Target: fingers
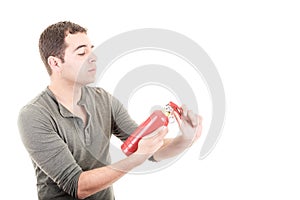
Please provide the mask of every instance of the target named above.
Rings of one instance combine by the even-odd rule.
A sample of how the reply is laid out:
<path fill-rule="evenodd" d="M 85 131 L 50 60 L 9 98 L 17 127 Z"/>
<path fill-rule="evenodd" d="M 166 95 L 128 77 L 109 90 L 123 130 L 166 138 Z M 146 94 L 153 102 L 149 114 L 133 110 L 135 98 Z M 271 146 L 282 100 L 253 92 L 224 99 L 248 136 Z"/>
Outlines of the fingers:
<path fill-rule="evenodd" d="M 163 127 L 160 131 L 157 131 L 159 132 L 150 139 L 153 139 L 154 142 L 157 143 L 157 146 L 158 144 L 160 148 L 163 144 L 164 143 L 164 139 L 167 133 L 168 133 L 168 129 L 167 127 Z"/>
<path fill-rule="evenodd" d="M 146 154 L 153 155 L 157 150 L 163 146 L 164 142 L 164 138 L 168 131 L 167 127 L 161 127 L 159 128 L 148 135 L 144 137 L 139 141 L 138 146 L 137 154 Z"/>
<path fill-rule="evenodd" d="M 202 117 L 198 115 L 197 117 L 198 121 L 198 123 L 196 131 L 195 139 L 193 140 L 198 140 L 200 138 L 202 131 Z"/>
<path fill-rule="evenodd" d="M 188 119 L 191 123 L 192 127 L 196 127 L 198 124 L 198 119 L 196 114 L 194 114 L 190 109 L 187 114 L 187 117 Z"/>
<path fill-rule="evenodd" d="M 180 127 L 182 123 L 182 119 L 186 119 L 187 117 L 187 110 L 188 112 L 187 106 L 183 104 L 181 107 L 181 116 L 179 113 L 175 112 L 173 112 L 173 116 L 174 115 L 177 122 Z"/>
<path fill-rule="evenodd" d="M 145 139 L 151 138 L 154 137 L 163 137 L 161 138 L 165 137 L 165 136 L 168 132 L 168 128 L 164 126 L 160 127 L 151 133 L 143 137 Z"/>
<path fill-rule="evenodd" d="M 188 108 L 187 107 L 184 103 L 181 108 L 182 108 L 182 115 L 183 117 L 187 117 Z"/>
<path fill-rule="evenodd" d="M 177 122 L 180 127 L 181 124 L 181 116 L 176 112 L 174 112 L 174 115 Z"/>
<path fill-rule="evenodd" d="M 196 127 L 200 122 L 199 118 L 197 117 L 200 115 L 196 115 L 193 111 L 188 109 L 188 108 L 186 105 L 182 105 L 182 120 L 187 121 L 192 127 Z M 175 114 L 175 117 L 178 123 L 178 118 Z"/>

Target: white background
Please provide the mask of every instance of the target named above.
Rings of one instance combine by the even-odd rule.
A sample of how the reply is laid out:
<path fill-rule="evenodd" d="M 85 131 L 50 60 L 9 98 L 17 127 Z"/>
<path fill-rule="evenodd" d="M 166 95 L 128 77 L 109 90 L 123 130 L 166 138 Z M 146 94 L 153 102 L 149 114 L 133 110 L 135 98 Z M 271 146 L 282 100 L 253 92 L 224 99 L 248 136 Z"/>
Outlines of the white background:
<path fill-rule="evenodd" d="M 115 193 L 118 200 L 139 199 L 299 199 L 300 164 L 299 159 L 300 146 L 299 115 L 300 111 L 299 78 L 300 28 L 299 24 L 300 14 L 297 1 L 285 0 L 222 1 L 218 0 L 204 1 L 87 1 L 12 1 L 1 1 L 0 9 L 1 17 L 1 85 L 1 122 L 2 134 L 0 142 L 1 154 L 1 199 L 37 199 L 34 172 L 31 162 L 20 140 L 16 122 L 19 109 L 47 86 L 49 78 L 40 60 L 37 46 L 40 33 L 49 25 L 58 21 L 70 20 L 88 28 L 90 37 L 95 45 L 99 45 L 106 40 L 120 33 L 139 28 L 160 28 L 169 29 L 183 34 L 195 41 L 206 51 L 216 65 L 224 84 L 226 96 L 226 119 L 221 139 L 210 155 L 203 160 L 198 160 L 200 148 L 196 145 L 180 160 L 168 168 L 159 172 L 143 175 L 127 175 L 115 184 Z"/>

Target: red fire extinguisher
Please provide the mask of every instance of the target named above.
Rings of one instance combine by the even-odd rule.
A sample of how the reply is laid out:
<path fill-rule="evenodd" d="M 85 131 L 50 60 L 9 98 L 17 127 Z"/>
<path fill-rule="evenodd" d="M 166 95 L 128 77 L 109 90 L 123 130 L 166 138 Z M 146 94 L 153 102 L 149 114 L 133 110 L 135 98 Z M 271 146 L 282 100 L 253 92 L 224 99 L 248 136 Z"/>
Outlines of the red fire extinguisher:
<path fill-rule="evenodd" d="M 162 126 L 167 126 L 169 122 L 169 118 L 173 117 L 174 112 L 177 112 L 179 116 L 181 116 L 182 110 L 181 108 L 174 103 L 170 102 L 165 106 L 164 110 L 156 110 L 150 115 L 148 119 L 138 126 L 138 127 L 127 139 L 121 146 L 122 151 L 128 156 L 135 152 L 137 150 L 140 139 L 156 130 L 158 128 Z"/>

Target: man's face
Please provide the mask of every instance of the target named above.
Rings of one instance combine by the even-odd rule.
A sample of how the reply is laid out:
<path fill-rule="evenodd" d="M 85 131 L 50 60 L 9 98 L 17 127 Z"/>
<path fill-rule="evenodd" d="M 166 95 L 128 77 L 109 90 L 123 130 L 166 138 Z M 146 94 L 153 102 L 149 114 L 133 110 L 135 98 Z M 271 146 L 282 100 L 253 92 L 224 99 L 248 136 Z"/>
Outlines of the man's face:
<path fill-rule="evenodd" d="M 90 41 L 85 33 L 77 33 L 75 34 L 68 34 L 65 39 L 67 46 L 65 50 L 65 55 L 64 60 L 65 62 L 61 64 L 62 68 L 61 77 L 71 83 L 71 84 L 76 83 L 81 85 L 85 85 L 91 83 L 95 81 L 96 69 L 96 56 L 92 52 L 93 45 L 91 45 Z"/>

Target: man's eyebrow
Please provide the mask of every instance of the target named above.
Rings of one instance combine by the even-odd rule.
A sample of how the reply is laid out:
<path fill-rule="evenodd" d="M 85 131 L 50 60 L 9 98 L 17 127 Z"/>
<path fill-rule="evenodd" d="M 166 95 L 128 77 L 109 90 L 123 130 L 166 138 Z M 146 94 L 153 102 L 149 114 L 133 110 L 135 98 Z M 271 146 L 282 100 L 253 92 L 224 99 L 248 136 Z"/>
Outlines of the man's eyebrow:
<path fill-rule="evenodd" d="M 73 52 L 74 52 L 83 47 L 88 47 L 88 45 L 80 45 L 76 48 L 75 48 Z M 94 45 L 91 45 L 92 50 L 94 47 Z"/>
<path fill-rule="evenodd" d="M 87 47 L 87 45 L 79 45 L 79 46 L 75 48 L 73 52 L 74 52 L 83 47 Z"/>

